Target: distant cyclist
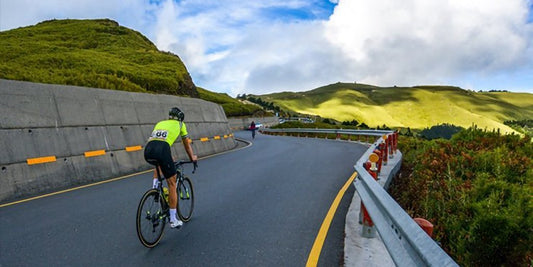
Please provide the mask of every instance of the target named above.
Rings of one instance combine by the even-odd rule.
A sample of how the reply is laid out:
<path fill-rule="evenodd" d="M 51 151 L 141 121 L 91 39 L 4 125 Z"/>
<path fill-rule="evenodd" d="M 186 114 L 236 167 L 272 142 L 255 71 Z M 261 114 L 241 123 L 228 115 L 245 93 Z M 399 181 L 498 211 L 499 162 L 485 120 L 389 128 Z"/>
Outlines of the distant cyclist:
<path fill-rule="evenodd" d="M 172 107 L 169 112 L 169 119 L 158 122 L 155 126 L 149 139 L 144 151 L 144 157 L 147 162 L 154 161 L 160 166 L 160 170 L 166 179 L 169 189 L 170 222 L 171 228 L 181 227 L 183 223 L 176 215 L 177 200 L 176 185 L 176 169 L 170 148 L 176 139 L 181 135 L 183 145 L 188 156 L 191 161 L 197 161 L 197 157 L 191 147 L 186 126 L 184 122 L 184 114 L 178 107 Z M 157 170 L 154 169 L 153 187 L 157 189 L 158 183 L 157 174 Z"/>
<path fill-rule="evenodd" d="M 257 128 L 256 129 L 256 125 L 254 121 L 252 121 L 250 126 L 249 128 L 252 132 L 252 139 L 255 139 L 255 132 Z"/>

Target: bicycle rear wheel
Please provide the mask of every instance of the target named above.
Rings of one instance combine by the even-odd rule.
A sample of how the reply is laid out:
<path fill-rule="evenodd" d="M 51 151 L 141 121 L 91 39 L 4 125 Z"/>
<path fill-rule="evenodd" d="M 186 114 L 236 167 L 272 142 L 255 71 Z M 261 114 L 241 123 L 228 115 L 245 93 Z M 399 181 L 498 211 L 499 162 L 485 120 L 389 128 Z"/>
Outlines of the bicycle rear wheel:
<path fill-rule="evenodd" d="M 146 192 L 141 199 L 137 210 L 136 227 L 138 237 L 143 245 L 149 248 L 156 246 L 161 239 L 166 222 L 166 212 L 162 207 L 163 200 L 156 189 L 151 189 Z"/>
<path fill-rule="evenodd" d="M 178 201 L 177 210 L 178 215 L 182 221 L 186 222 L 190 220 L 193 211 L 194 205 L 194 195 L 192 183 L 188 177 L 184 177 L 182 181 L 178 181 L 177 190 Z"/>

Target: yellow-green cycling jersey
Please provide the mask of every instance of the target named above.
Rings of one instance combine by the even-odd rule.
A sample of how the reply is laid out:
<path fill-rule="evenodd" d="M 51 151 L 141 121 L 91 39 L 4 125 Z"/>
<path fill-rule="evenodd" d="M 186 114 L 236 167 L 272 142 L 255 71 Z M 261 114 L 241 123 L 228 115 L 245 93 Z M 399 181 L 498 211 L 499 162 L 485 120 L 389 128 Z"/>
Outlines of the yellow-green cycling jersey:
<path fill-rule="evenodd" d="M 187 138 L 188 134 L 185 123 L 184 122 L 180 122 L 176 120 L 165 120 L 157 123 L 154 128 L 151 135 L 147 141 L 158 140 L 167 142 L 171 147 L 174 142 L 180 134 L 182 138 Z"/>

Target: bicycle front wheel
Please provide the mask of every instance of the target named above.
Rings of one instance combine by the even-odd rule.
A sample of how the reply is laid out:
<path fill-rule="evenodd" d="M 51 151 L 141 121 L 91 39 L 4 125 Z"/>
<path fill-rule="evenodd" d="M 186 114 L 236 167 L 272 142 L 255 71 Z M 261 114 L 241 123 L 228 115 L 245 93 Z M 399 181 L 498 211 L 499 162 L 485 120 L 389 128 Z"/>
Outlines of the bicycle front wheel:
<path fill-rule="evenodd" d="M 194 205 L 194 195 L 192 183 L 188 177 L 184 177 L 181 181 L 178 181 L 177 190 L 178 202 L 177 209 L 178 215 L 182 221 L 186 222 L 190 220 L 193 211 Z"/>
<path fill-rule="evenodd" d="M 162 207 L 162 202 L 164 201 L 159 193 L 156 189 L 151 189 L 146 192 L 141 199 L 137 210 L 136 227 L 138 237 L 143 245 L 149 248 L 156 246 L 161 239 L 166 222 L 166 214 Z"/>

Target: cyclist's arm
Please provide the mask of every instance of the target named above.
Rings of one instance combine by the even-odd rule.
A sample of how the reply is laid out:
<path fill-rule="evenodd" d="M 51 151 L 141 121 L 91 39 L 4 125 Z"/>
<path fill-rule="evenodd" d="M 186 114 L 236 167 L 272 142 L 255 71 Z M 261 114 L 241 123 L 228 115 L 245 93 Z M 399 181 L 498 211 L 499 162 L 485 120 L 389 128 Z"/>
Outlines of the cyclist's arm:
<path fill-rule="evenodd" d="M 197 161 L 197 156 L 195 155 L 191 145 L 191 141 L 190 138 L 186 137 L 182 139 L 182 142 L 184 146 L 185 150 L 188 155 L 190 160 L 193 161 Z"/>

